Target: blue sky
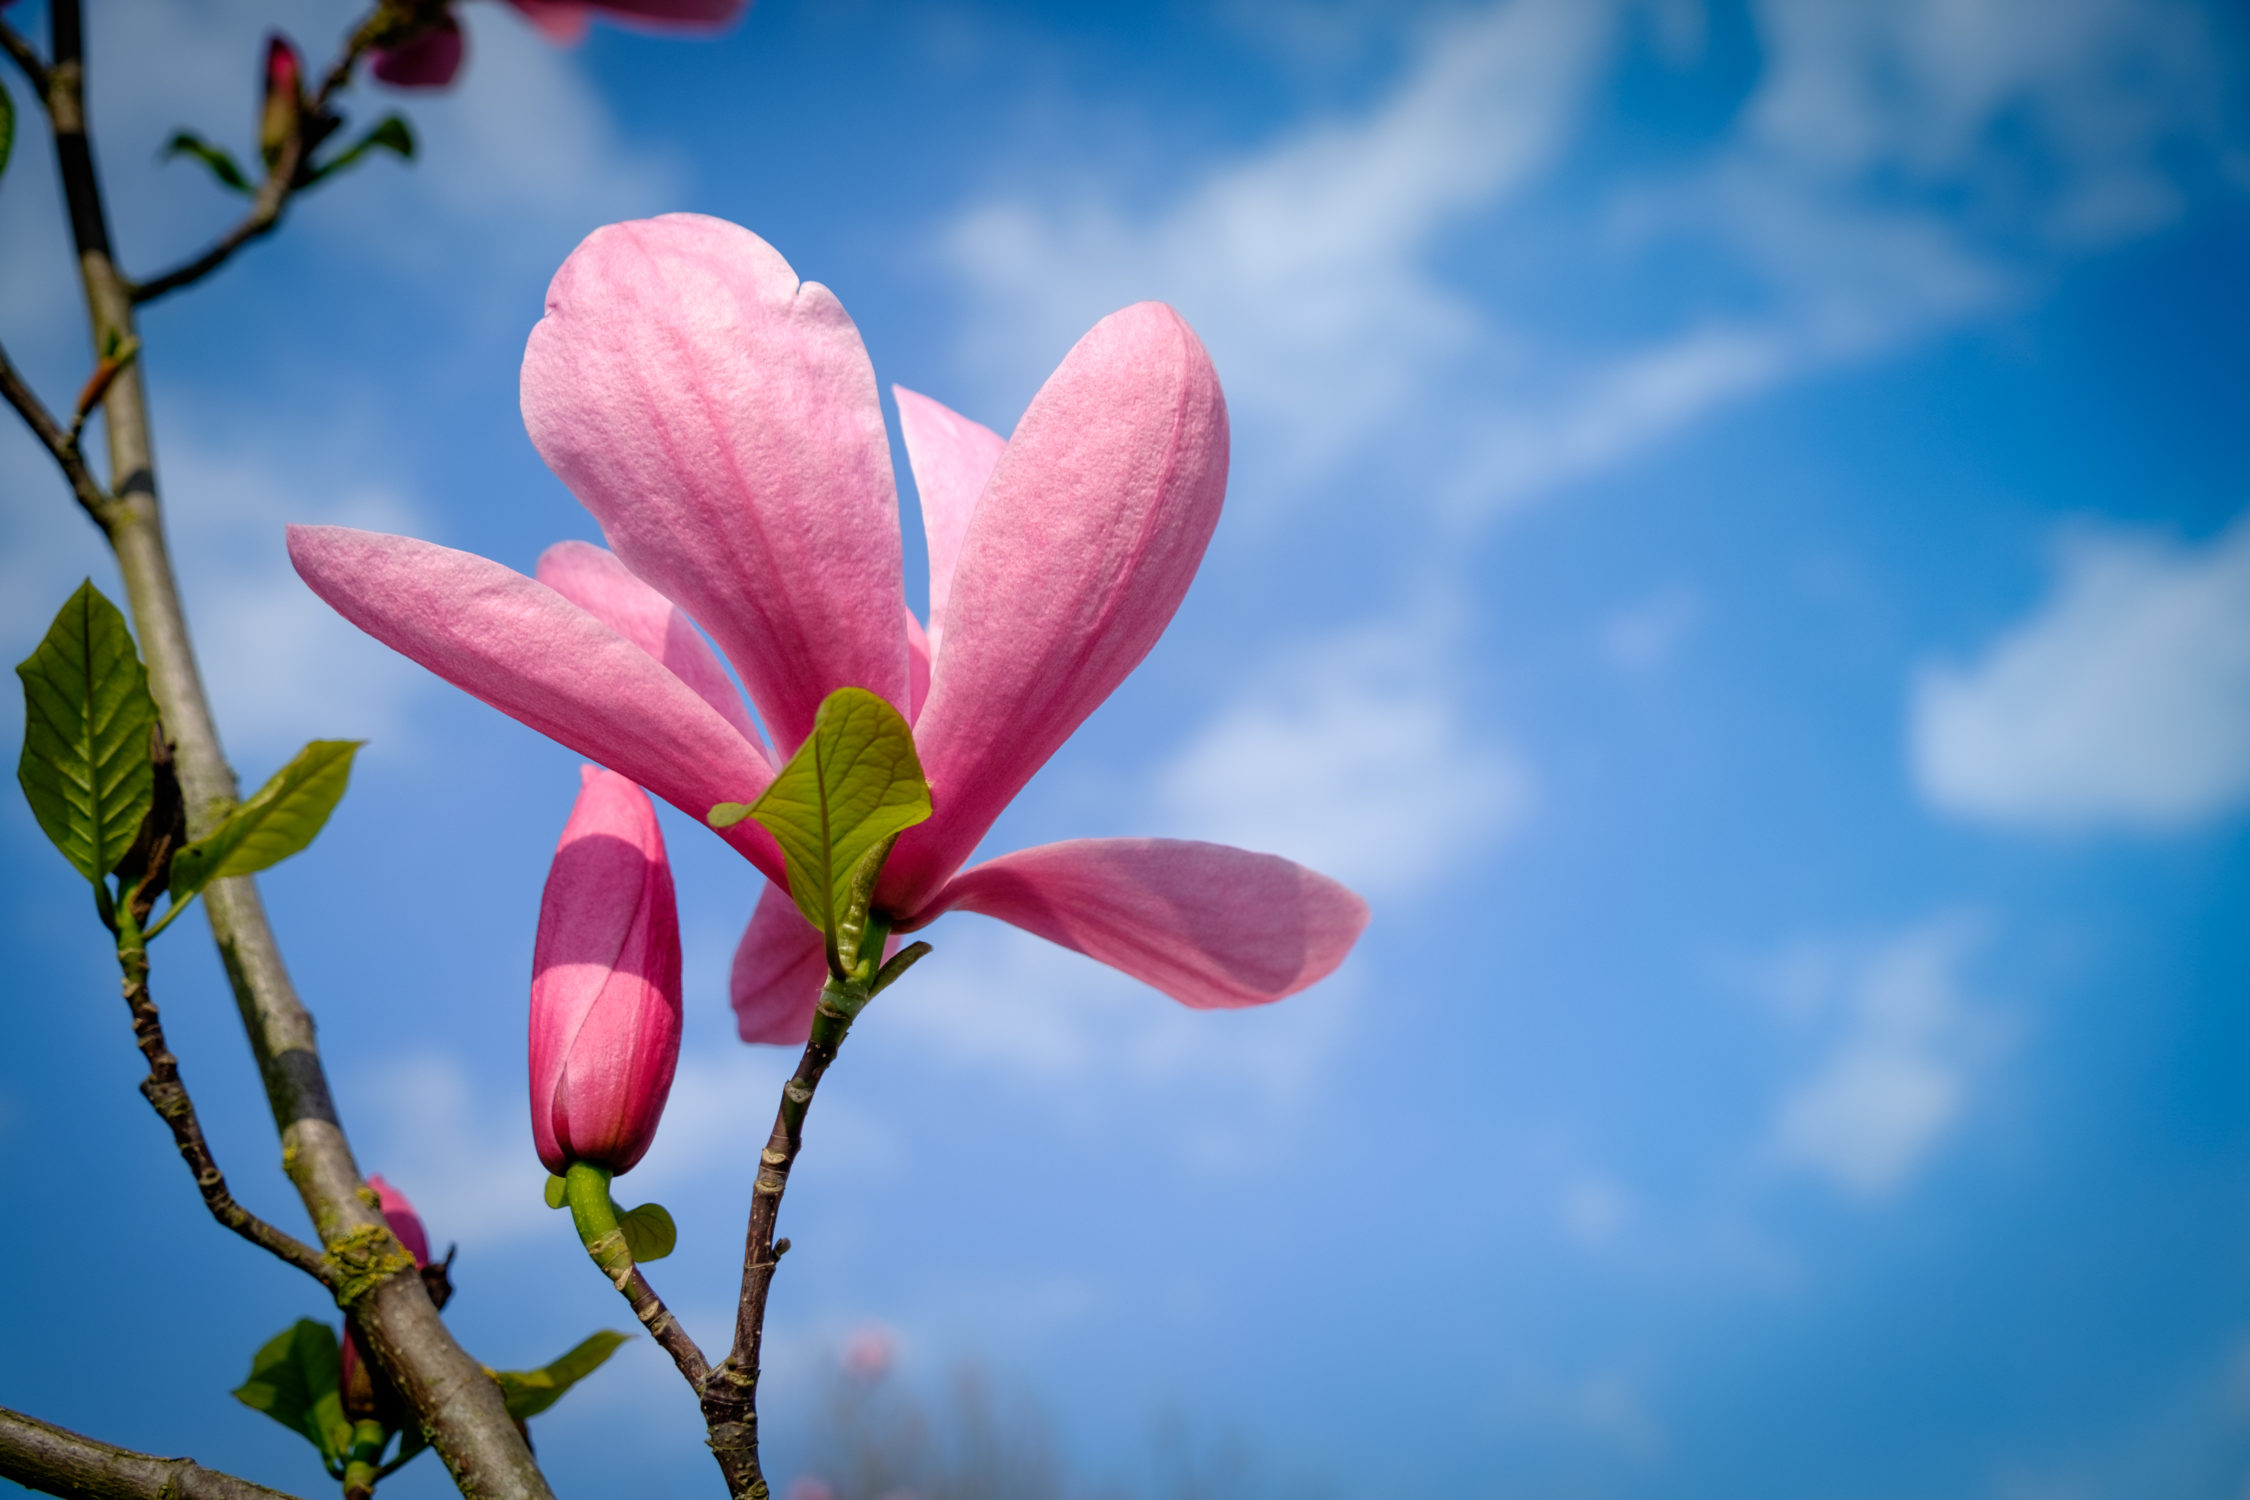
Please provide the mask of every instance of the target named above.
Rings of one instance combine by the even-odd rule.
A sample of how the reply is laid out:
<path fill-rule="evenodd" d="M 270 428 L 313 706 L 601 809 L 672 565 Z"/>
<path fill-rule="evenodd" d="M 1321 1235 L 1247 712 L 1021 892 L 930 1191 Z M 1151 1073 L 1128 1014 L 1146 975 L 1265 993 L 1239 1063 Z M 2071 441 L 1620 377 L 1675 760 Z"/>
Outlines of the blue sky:
<path fill-rule="evenodd" d="M 854 313 L 878 371 L 1004 430 L 1080 331 L 1129 300 L 1173 301 L 1210 345 L 1236 422 L 1228 514 L 1171 633 L 1001 821 L 987 848 L 1132 831 L 1213 837 L 1297 856 L 1355 885 L 1376 911 L 1360 951 L 1321 988 L 1262 1012 L 1206 1016 L 979 917 L 947 918 L 934 956 L 868 1014 L 823 1093 L 788 1209 L 768 1400 L 777 1473 L 803 1473 L 835 1350 L 858 1327 L 895 1329 L 910 1384 L 971 1360 L 1045 1408 L 1078 1475 L 1133 1485 L 1160 1416 L 1245 1444 L 1269 1479 L 1373 1496 L 2238 1497 L 2250 1478 L 2250 824 L 2250 176 L 2241 19 L 2224 7 L 2100 0 L 1931 3 L 1045 6 L 768 4 L 716 44 L 616 33 L 556 52 L 499 7 L 471 7 L 471 67 L 454 94 L 407 101 L 424 159 L 378 163 L 306 201 L 281 237 L 149 319 L 149 368 L 177 551 L 231 754 L 253 780 L 315 735 L 372 740 L 330 833 L 265 883 L 358 1149 L 462 1249 L 451 1322 L 490 1364 L 531 1364 L 625 1315 L 540 1194 L 523 1114 L 521 1028 L 538 885 L 576 784 L 574 758 L 356 636 L 288 573 L 280 525 L 322 519 L 414 533 L 527 568 L 550 540 L 596 533 L 522 435 L 515 371 L 547 277 L 586 230 L 619 217 L 693 208 L 753 227 Z M 0 1009 L 0 1138 L 44 1266 L 0 1304 L 0 1403 L 317 1492 L 308 1450 L 227 1398 L 255 1345 L 318 1299 L 208 1224 L 153 1118 L 85 898 L 14 798 L 0 809 L 10 1001 Z M 719 843 L 667 812 L 688 948 L 688 1041 L 672 1111 L 634 1186 L 678 1214 L 684 1244 L 656 1279 L 707 1344 L 728 1321 L 750 1167 L 787 1060 L 731 1040 L 723 975 L 757 878 Z M 97 7 L 94 98 L 127 263 L 150 269 L 224 223 L 231 203 L 153 147 L 182 122 L 242 146 L 265 6 Z M 712 1493 L 692 1403 L 643 1340 L 535 1428 L 564 1495 Z M 221 1158 L 246 1202 L 298 1223 L 217 964 L 192 925 L 160 947 L 157 990 Z M 51 393 L 75 389 L 84 361 L 45 143 L 29 128 L 0 191 L 0 337 Z M 0 643 L 20 659 L 78 576 L 114 576 L 37 452 L 0 431 Z M 350 16 L 305 2 L 283 22 L 317 53 Z M 119 1361 L 155 1349 L 161 1370 L 117 1389 Z M 442 1493 L 434 1468 L 384 1492 Z"/>

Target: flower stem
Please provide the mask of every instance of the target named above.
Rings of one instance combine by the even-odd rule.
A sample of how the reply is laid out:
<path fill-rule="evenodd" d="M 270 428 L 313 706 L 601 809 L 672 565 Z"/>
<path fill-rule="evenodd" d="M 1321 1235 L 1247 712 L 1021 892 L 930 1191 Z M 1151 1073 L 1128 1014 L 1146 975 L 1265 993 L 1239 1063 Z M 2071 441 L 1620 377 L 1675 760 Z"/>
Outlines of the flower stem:
<path fill-rule="evenodd" d="M 682 1374 L 700 1398 L 710 1373 L 706 1357 L 672 1314 L 639 1269 L 624 1236 L 610 1192 L 611 1172 L 594 1164 L 571 1163 L 564 1174 L 564 1196 L 576 1229 L 593 1262 L 622 1294 L 653 1339 L 671 1355 Z"/>

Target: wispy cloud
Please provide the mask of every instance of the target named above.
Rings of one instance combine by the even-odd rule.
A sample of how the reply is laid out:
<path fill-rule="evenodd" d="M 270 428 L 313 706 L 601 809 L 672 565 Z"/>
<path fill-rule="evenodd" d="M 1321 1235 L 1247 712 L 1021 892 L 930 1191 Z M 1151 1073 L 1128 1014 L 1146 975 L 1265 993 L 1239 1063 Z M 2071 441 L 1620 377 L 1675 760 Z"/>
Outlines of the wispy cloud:
<path fill-rule="evenodd" d="M 1173 300 L 1206 336 L 1247 429 L 1275 432 L 1274 451 L 1308 473 L 1360 445 L 1384 444 L 1394 471 L 1460 520 L 1478 519 L 1607 469 L 1773 386 L 1898 347 L 2032 295 L 2053 264 L 2175 219 L 2226 148 L 2216 69 L 2200 17 L 2186 7 L 2133 0 L 1983 0 L 1945 7 L 1773 0 L 1753 10 L 1763 68 L 1728 129 L 1665 169 L 1610 167 L 1580 156 L 1589 97 L 1609 84 L 1639 28 L 1612 4 L 1515 0 L 1414 23 L 1393 85 L 1369 105 L 1305 119 L 1252 151 L 1219 157 L 1147 208 L 1097 193 L 991 196 L 963 208 L 944 237 L 957 273 L 1005 344 L 973 342 L 969 353 L 1030 373 L 1104 311 L 1140 296 Z M 1552 332 L 1556 299 L 1593 302 L 1628 291 L 1637 305 L 1660 300 L 1628 333 Z M 1692 67 L 1701 29 L 1674 6 L 1652 10 L 1658 54 Z M 1348 8 L 1305 34 L 1365 36 L 1368 14 Z M 1574 168 L 1568 196 L 1540 191 L 1566 156 Z"/>
<path fill-rule="evenodd" d="M 1829 1041 L 1809 1072 L 1784 1093 L 1776 1111 L 1769 1147 L 1780 1162 L 1823 1178 L 1855 1198 L 1880 1199 L 1905 1188 L 1963 1116 L 1975 1070 L 1993 1051 L 2001 1036 L 1993 1013 L 1971 996 L 1962 973 L 1983 942 L 1986 924 L 1968 915 L 1944 915 L 1874 945 L 1811 943 L 1788 950 L 1768 967 L 1765 986 L 1780 1008 L 1828 1033 Z"/>
<path fill-rule="evenodd" d="M 2040 608 L 1989 645 L 1972 665 L 1923 667 L 1913 691 L 1910 755 L 1923 796 L 1945 812 L 2003 826 L 2057 829 L 2108 826 L 2159 830 L 2192 826 L 2250 803 L 2250 515 L 2201 548 L 2138 532 L 2073 530 L 2060 540 L 2057 585 Z"/>
<path fill-rule="evenodd" d="M 1400 623 L 1369 626 L 1290 648 L 1281 659 L 1251 677 L 1245 694 L 1201 729 L 1158 770 L 1154 788 L 1167 832 L 1286 855 L 1372 893 L 1408 893 L 1484 855 L 1532 812 L 1534 780 L 1524 758 L 1478 723 L 1469 706 L 1469 675 L 1459 672 L 1445 620 L 1428 613 Z"/>

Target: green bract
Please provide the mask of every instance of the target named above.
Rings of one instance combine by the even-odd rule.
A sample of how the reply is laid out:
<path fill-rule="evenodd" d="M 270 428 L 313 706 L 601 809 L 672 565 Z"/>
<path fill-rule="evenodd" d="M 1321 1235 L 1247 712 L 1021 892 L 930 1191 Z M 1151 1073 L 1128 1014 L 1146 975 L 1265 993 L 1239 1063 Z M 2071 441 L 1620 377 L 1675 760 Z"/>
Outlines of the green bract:
<path fill-rule="evenodd" d="M 249 799 L 233 810 L 217 829 L 179 852 L 170 869 L 170 896 L 178 906 L 215 879 L 257 873 L 304 849 L 322 829 L 346 789 L 352 760 L 362 741 L 311 741 Z"/>
<path fill-rule="evenodd" d="M 38 647 L 16 669 L 23 683 L 26 705 L 25 736 L 18 777 L 42 831 L 85 878 L 99 885 L 128 851 L 152 802 L 151 730 L 157 720 L 145 673 L 121 613 L 87 581 L 68 599 Z"/>
<path fill-rule="evenodd" d="M 812 733 L 753 805 L 721 803 L 708 814 L 713 827 L 728 827 L 748 815 L 769 830 L 783 849 L 791 897 L 807 920 L 827 937 L 832 968 L 842 972 L 856 967 L 874 880 L 898 833 L 931 817 L 930 796 L 908 724 L 888 702 L 866 690 L 846 686 L 830 694 L 819 708 Z"/>
<path fill-rule="evenodd" d="M 252 184 L 228 151 L 211 143 L 192 131 L 180 129 L 171 136 L 159 154 L 165 158 L 190 156 L 201 162 L 222 185 L 233 191 L 247 195 L 254 191 Z"/>

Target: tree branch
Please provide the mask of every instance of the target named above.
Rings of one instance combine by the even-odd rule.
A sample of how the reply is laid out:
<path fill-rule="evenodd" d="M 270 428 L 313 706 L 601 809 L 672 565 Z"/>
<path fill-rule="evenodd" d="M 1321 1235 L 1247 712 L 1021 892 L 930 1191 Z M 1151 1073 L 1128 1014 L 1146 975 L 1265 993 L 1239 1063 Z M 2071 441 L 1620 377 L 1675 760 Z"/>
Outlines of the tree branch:
<path fill-rule="evenodd" d="M 306 108 L 298 111 L 292 129 L 276 151 L 246 215 L 201 254 L 147 280 L 126 283 L 130 301 L 138 306 L 199 281 L 221 267 L 241 249 L 275 230 L 292 196 L 311 182 L 305 171 L 315 142 L 311 132 L 326 115 L 328 103 L 345 85 L 375 36 L 381 12 L 380 6 L 355 26 L 343 50 L 332 63 Z"/>
<path fill-rule="evenodd" d="M 0 1475 L 39 1492 L 82 1500 L 296 1500 L 286 1493 L 204 1467 L 187 1458 L 161 1458 L 108 1444 L 5 1408 L 0 1408 Z"/>
<path fill-rule="evenodd" d="M 8 358 L 4 347 L 0 347 L 0 392 L 53 457 L 71 487 L 73 496 L 97 526 L 108 532 L 113 502 L 86 464 L 77 439 L 58 424 Z"/>
<path fill-rule="evenodd" d="M 149 1073 L 139 1089 L 172 1131 L 178 1151 L 190 1169 L 208 1209 L 219 1223 L 334 1290 L 337 1277 L 321 1254 L 246 1209 L 232 1198 L 224 1177 L 211 1154 L 191 1100 L 163 1034 L 159 1013 L 147 986 L 149 966 L 146 950 L 137 941 L 119 950 L 124 996 L 131 1011 L 136 1041 L 149 1065 Z"/>
<path fill-rule="evenodd" d="M 0 50 L 6 51 L 26 77 L 43 102 L 47 86 L 47 67 L 29 41 L 4 21 L 0 19 Z"/>
<path fill-rule="evenodd" d="M 336 1273 L 336 1301 L 350 1314 L 363 1351 L 399 1390 L 463 1491 L 486 1500 L 551 1500 L 551 1494 L 495 1384 L 453 1338 L 367 1191 L 332 1103 L 310 1016 L 296 993 L 251 878 L 215 880 L 202 899 L 281 1133 L 282 1157 Z M 240 791 L 223 752 L 194 655 L 168 551 L 155 481 L 142 361 L 135 360 L 118 375 L 105 400 L 114 509 L 107 533 L 116 555 L 159 714 L 174 738 L 189 835 L 206 834 L 236 801 Z M 46 99 L 96 351 L 123 347 L 136 333 L 129 285 L 116 266 L 84 114 L 84 54 L 80 0 L 49 0 L 52 40 Z"/>

